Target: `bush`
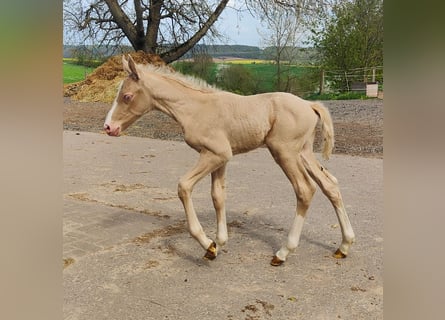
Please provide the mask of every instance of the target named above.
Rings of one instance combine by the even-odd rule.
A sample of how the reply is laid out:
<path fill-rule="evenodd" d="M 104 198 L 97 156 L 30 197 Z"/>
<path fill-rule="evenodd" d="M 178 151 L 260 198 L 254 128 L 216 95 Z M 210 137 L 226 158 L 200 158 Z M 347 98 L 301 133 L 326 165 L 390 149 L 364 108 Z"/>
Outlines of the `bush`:
<path fill-rule="evenodd" d="M 213 63 L 213 60 L 211 56 L 207 54 L 196 54 L 198 55 L 194 55 L 193 59 L 192 74 L 196 76 L 209 82 Z"/>
<path fill-rule="evenodd" d="M 212 77 L 213 65 L 214 65 L 212 57 L 206 54 L 198 54 L 193 57 L 193 61 L 183 61 L 174 63 L 174 68 L 178 71 L 182 73 L 187 75 L 191 75 L 202 79 L 209 83 L 212 83 Z"/>
<path fill-rule="evenodd" d="M 95 68 L 99 66 L 104 63 L 107 59 L 105 56 L 100 56 L 96 55 L 93 51 L 83 47 L 80 47 L 73 51 L 72 55 L 74 59 L 73 62 L 75 64 L 91 68 Z"/>
<path fill-rule="evenodd" d="M 217 79 L 217 85 L 223 89 L 235 93 L 244 95 L 248 95 L 256 93 L 256 84 L 253 76 L 249 69 L 240 64 L 231 64 L 220 70 Z"/>
<path fill-rule="evenodd" d="M 305 97 L 315 92 L 319 91 L 320 81 L 320 69 L 316 68 L 305 68 L 303 73 L 298 77 L 298 81 L 297 85 L 296 94 L 302 97 Z"/>

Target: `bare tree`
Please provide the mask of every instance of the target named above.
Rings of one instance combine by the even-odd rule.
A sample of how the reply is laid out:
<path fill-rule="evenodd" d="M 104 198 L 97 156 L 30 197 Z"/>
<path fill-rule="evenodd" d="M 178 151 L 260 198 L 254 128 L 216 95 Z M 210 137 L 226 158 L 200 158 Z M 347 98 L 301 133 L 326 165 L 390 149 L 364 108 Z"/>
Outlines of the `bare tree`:
<path fill-rule="evenodd" d="M 167 63 L 177 60 L 189 50 L 207 34 L 218 35 L 217 30 L 212 27 L 230 0 L 209 1 L 201 0 L 190 0 L 186 1 L 176 0 L 96 0 L 92 1 L 80 0 L 64 0 L 64 27 L 74 29 L 83 33 L 84 39 L 93 39 L 96 43 L 104 45 L 121 44 L 127 39 L 135 51 L 140 50 L 149 53 L 157 53 Z"/>
<path fill-rule="evenodd" d="M 280 1 L 276 0 L 272 1 L 262 0 L 248 0 L 249 7 L 252 13 L 260 18 L 266 28 L 267 32 L 261 34 L 263 40 L 266 47 L 266 52 L 271 59 L 275 62 L 276 68 L 276 90 L 285 91 L 292 91 L 295 81 L 295 76 L 292 75 L 290 66 L 294 63 L 299 49 L 298 46 L 301 35 L 302 28 L 305 24 L 306 18 L 314 16 L 314 12 L 325 9 L 325 2 L 320 0 L 296 0 Z"/>
<path fill-rule="evenodd" d="M 288 91 L 290 79 L 289 68 L 284 68 L 284 65 L 291 65 L 296 53 L 298 37 L 299 25 L 298 17 L 294 11 L 277 5 L 269 4 L 267 10 L 263 11 L 265 12 L 263 20 L 267 27 L 269 33 L 261 35 L 266 46 L 269 47 L 269 55 L 274 60 L 276 67 L 276 89 L 282 91 Z"/>

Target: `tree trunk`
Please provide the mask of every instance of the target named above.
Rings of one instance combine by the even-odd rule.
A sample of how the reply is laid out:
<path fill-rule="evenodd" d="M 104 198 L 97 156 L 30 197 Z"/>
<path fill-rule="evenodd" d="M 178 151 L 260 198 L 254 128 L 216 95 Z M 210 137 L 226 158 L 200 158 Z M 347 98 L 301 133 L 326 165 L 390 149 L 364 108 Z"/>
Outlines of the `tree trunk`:
<path fill-rule="evenodd" d="M 143 19 L 143 10 L 141 4 L 141 0 L 134 0 L 134 5 L 136 17 L 136 22 L 135 26 L 136 36 L 135 43 L 137 48 L 134 49 L 138 50 L 144 50 L 145 44 L 144 38 L 145 36 L 144 26 Z"/>
<path fill-rule="evenodd" d="M 161 10 L 163 2 L 162 0 L 153 0 L 150 7 L 148 21 L 147 33 L 145 37 L 145 44 L 146 48 L 144 51 L 148 53 L 155 53 L 157 46 L 158 32 L 161 20 Z"/>

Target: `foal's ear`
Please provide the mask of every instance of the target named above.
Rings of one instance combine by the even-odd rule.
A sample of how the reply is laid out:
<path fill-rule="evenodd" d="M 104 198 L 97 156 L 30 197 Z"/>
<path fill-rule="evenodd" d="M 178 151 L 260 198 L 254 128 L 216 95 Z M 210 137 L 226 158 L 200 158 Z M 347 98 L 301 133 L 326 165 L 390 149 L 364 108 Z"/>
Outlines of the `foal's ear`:
<path fill-rule="evenodd" d="M 128 73 L 130 77 L 137 81 L 138 79 L 139 81 L 139 76 L 137 70 L 136 65 L 133 59 L 129 54 L 128 57 L 128 61 L 125 57 L 125 55 L 122 56 L 123 69 Z"/>

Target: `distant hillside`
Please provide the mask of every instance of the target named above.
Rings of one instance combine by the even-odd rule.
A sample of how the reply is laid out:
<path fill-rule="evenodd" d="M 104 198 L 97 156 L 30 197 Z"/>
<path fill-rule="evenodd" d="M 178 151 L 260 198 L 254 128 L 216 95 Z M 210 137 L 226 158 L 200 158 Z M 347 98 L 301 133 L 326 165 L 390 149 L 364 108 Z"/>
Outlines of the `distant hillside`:
<path fill-rule="evenodd" d="M 197 45 L 185 55 L 182 57 L 186 59 L 193 57 L 194 54 L 199 53 L 204 53 L 209 55 L 215 58 L 230 57 L 249 59 L 259 59 L 263 58 L 263 52 L 260 48 L 255 46 L 239 45 Z"/>
<path fill-rule="evenodd" d="M 272 46 L 264 49 L 254 46 L 240 45 L 196 45 L 195 47 L 184 55 L 182 59 L 190 59 L 196 54 L 207 54 L 215 58 L 224 58 L 226 57 L 248 59 L 273 59 L 275 49 Z M 90 58 L 98 58 L 96 59 L 107 57 L 124 52 L 131 52 L 132 48 L 128 46 L 120 47 L 88 46 L 77 46 L 63 45 L 63 57 L 68 58 L 77 57 L 79 53 Z M 297 55 L 293 60 L 299 63 L 307 63 L 316 60 L 316 50 L 313 48 L 299 48 L 296 50 L 291 50 L 290 47 L 287 51 Z M 288 60 L 285 53 L 283 56 L 283 60 Z"/>
<path fill-rule="evenodd" d="M 183 58 L 186 59 L 192 58 L 195 53 L 204 53 L 216 58 L 223 58 L 228 57 L 232 58 L 255 59 L 260 59 L 273 60 L 276 51 L 274 47 L 268 47 L 261 50 L 259 47 L 242 45 L 199 45 L 186 54 Z M 291 60 L 300 63 L 308 63 L 317 60 L 317 52 L 315 48 L 293 48 L 289 47 L 284 49 L 281 58 L 283 60 Z"/>
<path fill-rule="evenodd" d="M 307 64 L 308 63 L 313 62 L 318 60 L 318 56 L 316 48 L 299 48 L 287 47 L 282 50 L 281 56 L 281 60 L 290 60 L 299 63 Z M 263 50 L 264 59 L 272 59 L 276 55 L 275 50 L 276 52 L 276 47 L 268 47 Z"/>
<path fill-rule="evenodd" d="M 199 53 L 204 53 L 217 58 L 230 56 L 231 57 L 250 59 L 258 59 L 262 58 L 262 51 L 259 47 L 240 45 L 197 45 L 182 57 L 186 59 L 190 58 Z M 86 55 L 98 57 L 110 56 L 119 53 L 132 51 L 131 47 L 116 47 L 94 46 L 81 46 L 63 45 L 63 58 L 71 58 L 80 53 Z"/>

